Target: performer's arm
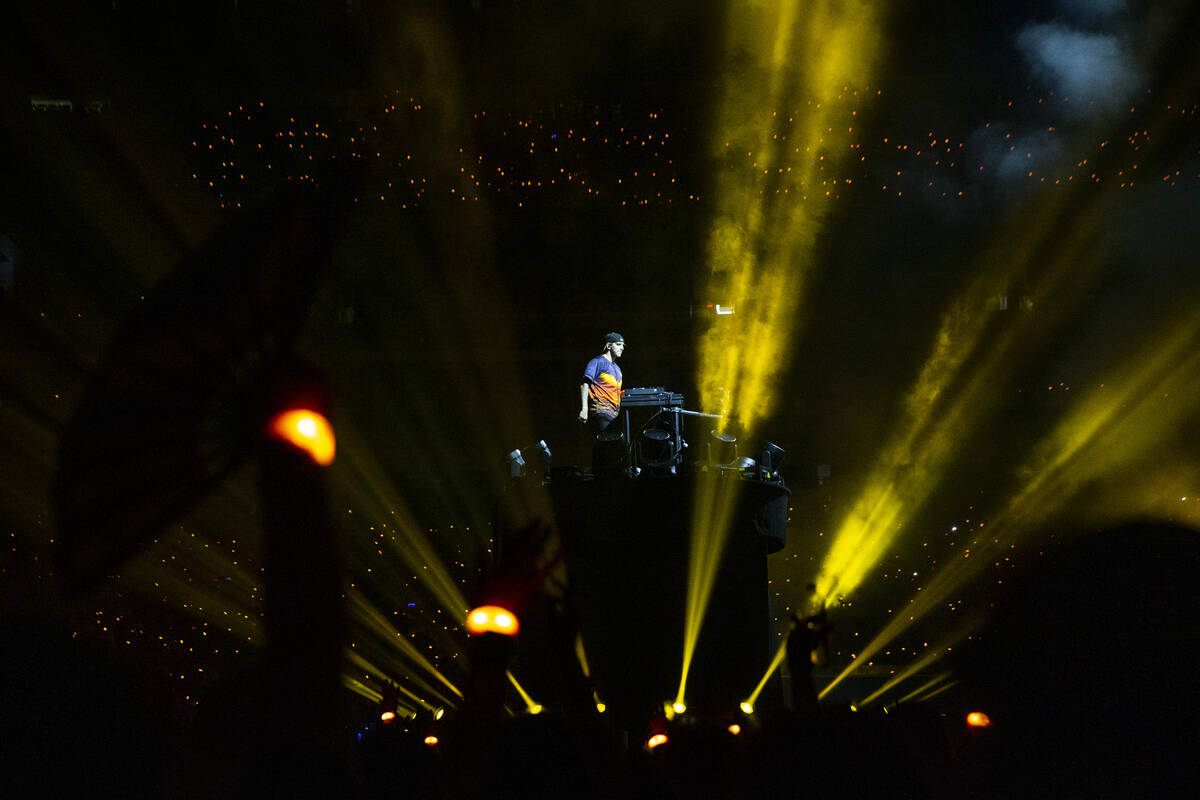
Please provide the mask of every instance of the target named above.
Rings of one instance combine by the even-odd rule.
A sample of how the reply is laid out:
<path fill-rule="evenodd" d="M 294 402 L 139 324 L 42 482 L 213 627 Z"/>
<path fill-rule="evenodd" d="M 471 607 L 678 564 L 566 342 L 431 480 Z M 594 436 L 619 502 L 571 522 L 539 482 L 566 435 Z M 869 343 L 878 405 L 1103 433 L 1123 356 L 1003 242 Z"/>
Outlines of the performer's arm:
<path fill-rule="evenodd" d="M 589 385 L 586 381 L 580 384 L 581 396 L 581 410 L 579 414 L 579 420 L 582 422 L 586 422 L 588 418 L 588 405 Z"/>

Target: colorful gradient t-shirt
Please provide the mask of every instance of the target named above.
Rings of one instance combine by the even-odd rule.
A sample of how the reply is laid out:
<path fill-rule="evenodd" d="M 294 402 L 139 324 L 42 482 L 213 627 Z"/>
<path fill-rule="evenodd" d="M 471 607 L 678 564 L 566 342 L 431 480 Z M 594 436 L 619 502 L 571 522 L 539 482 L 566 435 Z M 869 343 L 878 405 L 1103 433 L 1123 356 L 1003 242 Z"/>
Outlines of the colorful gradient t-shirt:
<path fill-rule="evenodd" d="M 584 379 L 589 385 L 589 413 L 611 418 L 617 415 L 620 405 L 622 378 L 621 369 L 612 361 L 604 356 L 598 356 L 591 359 L 585 368 Z"/>

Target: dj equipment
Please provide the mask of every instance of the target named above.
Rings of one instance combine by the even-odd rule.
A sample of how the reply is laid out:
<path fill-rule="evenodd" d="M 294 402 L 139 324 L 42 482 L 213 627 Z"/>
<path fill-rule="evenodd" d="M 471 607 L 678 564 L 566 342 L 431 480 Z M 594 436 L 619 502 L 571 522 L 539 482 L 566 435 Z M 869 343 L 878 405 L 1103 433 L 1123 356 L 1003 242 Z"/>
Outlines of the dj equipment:
<path fill-rule="evenodd" d="M 665 390 L 661 387 L 635 387 L 623 391 L 621 402 L 622 407 L 663 407 L 667 408 L 683 406 L 683 395 Z"/>

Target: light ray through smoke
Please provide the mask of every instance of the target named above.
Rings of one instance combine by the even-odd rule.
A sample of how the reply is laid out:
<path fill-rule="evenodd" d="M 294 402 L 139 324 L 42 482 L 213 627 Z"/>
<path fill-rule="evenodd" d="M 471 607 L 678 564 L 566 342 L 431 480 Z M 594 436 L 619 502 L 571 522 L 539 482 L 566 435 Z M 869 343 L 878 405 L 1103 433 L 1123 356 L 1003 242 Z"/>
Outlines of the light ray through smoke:
<path fill-rule="evenodd" d="M 839 103 L 852 103 L 869 82 L 881 42 L 879 5 L 851 0 L 823 0 L 812 3 L 787 0 L 777 4 L 731 2 L 727 15 L 726 68 L 720 108 L 715 123 L 713 162 L 719 166 L 714 197 L 715 213 L 708 239 L 706 291 L 715 302 L 731 305 L 735 311 L 704 331 L 699 342 L 700 398 L 703 409 L 730 415 L 717 424 L 720 431 L 736 418 L 742 439 L 750 439 L 775 406 L 775 379 L 786 366 L 792 341 L 803 323 L 805 289 L 817 262 L 817 245 L 822 226 L 840 194 L 833 176 L 853 151 L 856 133 Z M 737 480 L 702 480 L 694 503 L 685 618 L 683 663 L 676 701 L 683 702 L 689 670 L 738 498 Z M 749 153 L 756 169 L 752 177 L 724 166 L 733 153 Z M 800 170 L 785 165 L 785 160 L 804 153 Z"/>

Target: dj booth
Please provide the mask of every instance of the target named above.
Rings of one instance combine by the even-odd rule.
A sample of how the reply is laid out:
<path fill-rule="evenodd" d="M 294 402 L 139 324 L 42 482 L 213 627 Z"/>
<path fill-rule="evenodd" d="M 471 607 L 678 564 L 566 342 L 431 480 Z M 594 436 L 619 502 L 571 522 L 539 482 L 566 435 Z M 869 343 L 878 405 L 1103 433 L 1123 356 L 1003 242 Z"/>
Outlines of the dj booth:
<path fill-rule="evenodd" d="M 738 459 L 736 438 L 711 429 L 704 438 L 703 453 L 688 453 L 689 444 L 684 435 L 685 420 L 720 420 L 722 416 L 683 409 L 683 394 L 667 391 L 660 387 L 627 389 L 623 394 L 619 417 L 596 438 L 592 462 L 593 472 L 610 472 L 615 469 L 626 469 L 630 475 L 636 475 L 645 469 L 659 473 L 680 474 L 689 463 L 702 462 L 715 466 L 741 469 L 753 463 L 769 480 L 772 470 L 771 453 L 783 453 L 772 444 L 757 463 L 748 458 Z"/>
<path fill-rule="evenodd" d="M 687 695 L 689 706 L 700 712 L 734 711 L 753 689 L 772 657 L 771 618 L 767 579 L 767 555 L 782 546 L 790 492 L 781 485 L 745 479 L 727 472 L 699 472 L 689 475 L 643 475 L 639 477 L 553 482 L 550 492 L 564 548 L 571 598 L 597 690 L 616 715 L 636 716 L 675 696 L 681 671 L 692 534 L 697 497 L 728 489 L 718 482 L 736 481 L 736 504 L 691 667 Z"/>
<path fill-rule="evenodd" d="M 736 457 L 736 448 L 689 447 L 684 438 L 684 419 L 714 416 L 682 410 L 682 395 L 657 389 L 626 392 L 620 417 L 599 437 L 592 472 L 571 468 L 555 469 L 546 484 L 563 547 L 568 581 L 567 599 L 584 647 L 595 692 L 622 724 L 634 725 L 677 692 L 681 670 L 693 529 L 697 527 L 698 499 L 719 496 L 733 499 L 727 534 L 690 670 L 687 691 L 688 707 L 702 713 L 732 712 L 754 689 L 774 654 L 766 556 L 784 548 L 790 493 L 776 471 L 756 460 Z M 562 679 L 560 674 L 537 674 L 538 664 L 552 661 L 530 656 L 521 666 L 535 684 L 549 686 Z M 522 635 L 522 651 L 531 656 L 539 647 L 534 631 Z M 771 704 L 770 688 L 761 702 Z M 702 426 L 707 440 L 711 425 Z"/>

